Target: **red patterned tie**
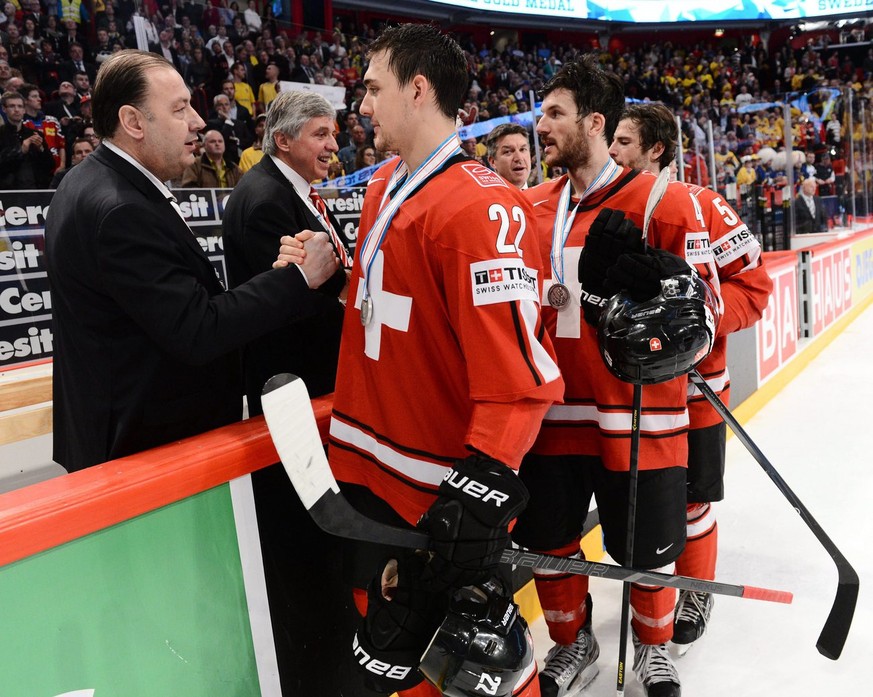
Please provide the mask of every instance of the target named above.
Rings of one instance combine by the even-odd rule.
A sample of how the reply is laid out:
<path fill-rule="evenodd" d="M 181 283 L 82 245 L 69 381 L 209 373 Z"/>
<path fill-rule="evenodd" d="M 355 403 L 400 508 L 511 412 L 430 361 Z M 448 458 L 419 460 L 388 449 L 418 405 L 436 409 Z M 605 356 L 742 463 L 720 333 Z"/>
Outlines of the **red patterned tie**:
<path fill-rule="evenodd" d="M 345 247 L 334 228 L 329 218 L 326 205 L 315 189 L 311 186 L 309 194 L 310 199 L 321 217 L 322 221 L 328 232 L 333 242 L 342 265 L 345 268 L 350 268 L 351 265 L 348 253 Z"/>

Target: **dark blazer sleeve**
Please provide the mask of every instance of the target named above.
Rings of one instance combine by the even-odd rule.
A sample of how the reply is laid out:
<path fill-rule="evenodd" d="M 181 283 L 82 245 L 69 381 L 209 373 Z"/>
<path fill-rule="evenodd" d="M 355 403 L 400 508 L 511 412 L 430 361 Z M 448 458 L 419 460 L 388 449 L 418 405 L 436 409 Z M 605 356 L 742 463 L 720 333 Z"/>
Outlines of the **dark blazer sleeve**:
<path fill-rule="evenodd" d="M 827 219 L 822 201 L 819 196 L 814 197 L 815 205 L 815 209 L 814 232 L 823 232 L 828 230 Z"/>
<path fill-rule="evenodd" d="M 302 276 L 293 269 L 271 270 L 257 276 L 244 286 L 229 292 L 212 295 L 191 271 L 191 261 L 184 252 L 185 241 L 168 250 L 163 235 L 149 234 L 149 230 L 157 228 L 178 228 L 176 221 L 154 207 L 131 203 L 116 207 L 101 222 L 97 231 L 97 249 L 101 275 L 108 289 L 119 304 L 164 351 L 181 361 L 194 364 L 207 362 L 238 347 L 244 341 L 292 319 L 307 315 L 306 307 L 289 301 L 294 295 L 307 293 L 308 289 Z M 142 234 L 130 235 L 131 220 L 137 220 Z M 198 244 L 187 228 L 179 233 L 191 237 L 194 244 Z M 177 215 L 167 202 L 169 213 Z M 204 256 L 200 263 L 210 263 Z"/>
<path fill-rule="evenodd" d="M 272 163 L 265 158 L 254 167 L 239 184 L 230 199 L 224 219 L 224 235 L 231 259 L 228 263 L 229 278 L 232 286 L 245 281 L 261 270 L 270 268 L 278 253 L 278 240 L 283 235 L 295 235 L 303 230 L 322 230 L 322 226 L 287 181 L 280 181 L 281 175 Z M 344 272 L 340 269 L 331 279 L 320 287 L 318 291 L 335 298 L 344 287 L 346 281 Z M 334 229 L 340 230 L 339 224 L 329 212 Z"/>

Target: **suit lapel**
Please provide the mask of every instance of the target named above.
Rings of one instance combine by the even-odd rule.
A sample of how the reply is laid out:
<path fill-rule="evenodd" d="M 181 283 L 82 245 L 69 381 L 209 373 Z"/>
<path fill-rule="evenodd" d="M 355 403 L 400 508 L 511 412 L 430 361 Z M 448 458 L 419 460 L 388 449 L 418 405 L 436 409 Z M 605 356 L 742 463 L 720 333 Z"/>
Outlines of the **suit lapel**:
<path fill-rule="evenodd" d="M 297 192 L 291 183 L 277 167 L 270 156 L 265 155 L 259 164 L 262 164 L 264 171 L 279 182 L 283 188 L 287 190 L 291 206 L 297 209 L 302 215 L 306 222 L 309 229 L 316 230 L 323 230 L 323 226 Z"/>
<path fill-rule="evenodd" d="M 275 179 L 287 190 L 291 204 L 305 219 L 308 229 L 330 233 L 313 213 L 307 204 L 303 200 L 291 183 L 277 167 L 270 156 L 265 155 L 256 166 L 262 166 L 265 172 Z M 347 253 L 351 258 L 351 253 L 342 233 L 342 229 L 332 211 L 327 208 L 328 218 L 342 241 Z"/>

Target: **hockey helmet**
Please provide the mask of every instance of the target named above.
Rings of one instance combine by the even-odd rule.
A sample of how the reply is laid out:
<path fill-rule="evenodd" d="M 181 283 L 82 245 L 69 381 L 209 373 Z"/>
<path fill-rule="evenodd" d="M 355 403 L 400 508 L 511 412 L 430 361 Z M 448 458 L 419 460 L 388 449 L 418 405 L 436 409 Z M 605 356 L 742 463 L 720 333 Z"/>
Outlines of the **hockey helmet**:
<path fill-rule="evenodd" d="M 465 697 L 487 695 L 495 697 L 508 697 L 522 677 L 534 669 L 532 640 L 526 623 L 509 594 L 496 578 L 484 583 L 459 589 L 453 596 L 448 613 L 421 659 L 419 671 L 446 696 L 453 697 Z"/>
<path fill-rule="evenodd" d="M 665 382 L 689 372 L 697 366 L 711 351 L 714 338 L 717 312 L 717 301 L 711 289 L 696 275 L 676 275 L 661 281 L 661 293 L 645 302 L 637 302 L 623 292 L 612 296 L 601 316 L 598 331 L 600 353 L 610 372 L 622 381 L 643 385 Z"/>

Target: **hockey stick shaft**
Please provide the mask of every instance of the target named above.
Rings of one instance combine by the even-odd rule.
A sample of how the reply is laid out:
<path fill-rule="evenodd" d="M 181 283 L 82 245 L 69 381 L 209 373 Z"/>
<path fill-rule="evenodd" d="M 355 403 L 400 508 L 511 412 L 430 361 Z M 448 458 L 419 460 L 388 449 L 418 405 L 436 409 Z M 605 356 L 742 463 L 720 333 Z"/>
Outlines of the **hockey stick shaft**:
<path fill-rule="evenodd" d="M 280 459 L 301 501 L 317 525 L 326 532 L 351 539 L 413 549 L 428 549 L 430 542 L 429 537 L 421 531 L 382 524 L 361 514 L 343 497 L 327 462 L 306 388 L 302 380 L 287 373 L 272 377 L 264 387 L 262 402 L 265 418 Z M 523 549 L 507 548 L 502 552 L 501 563 L 527 568 L 538 568 L 572 574 L 593 576 L 613 580 L 679 588 L 774 602 L 790 603 L 793 595 L 789 592 L 722 583 L 645 571 L 624 567 L 532 552 Z"/>
<path fill-rule="evenodd" d="M 633 395 L 629 465 L 629 483 L 625 559 L 627 565 L 633 565 L 636 520 L 637 492 L 639 469 L 638 465 L 640 442 L 640 425 L 642 398 L 642 385 L 634 384 Z M 622 592 L 620 630 L 618 661 L 616 675 L 616 692 L 618 697 L 622 697 L 625 687 L 627 644 L 630 608 L 631 583 L 624 582 Z"/>
<path fill-rule="evenodd" d="M 835 661 L 840 656 L 852 622 L 859 589 L 859 577 L 855 570 L 770 462 L 749 436 L 726 406 L 697 370 L 689 374 L 690 379 L 763 469 L 833 559 L 838 569 L 838 588 L 834 602 L 816 645 L 819 653 Z"/>
<path fill-rule="evenodd" d="M 634 383 L 629 464 L 629 480 L 627 521 L 625 553 L 625 563 L 629 566 L 633 565 L 637 503 L 638 465 L 640 442 L 640 426 L 642 395 L 642 386 Z M 630 600 L 632 584 L 624 581 L 622 591 L 618 659 L 616 673 L 616 696 L 620 697 L 624 695 L 625 688 L 627 645 L 630 617 Z M 651 220 L 666 191 L 669 180 L 669 168 L 664 168 L 657 176 L 648 196 L 644 212 L 642 235 L 644 248 L 647 244 L 648 232 Z"/>

